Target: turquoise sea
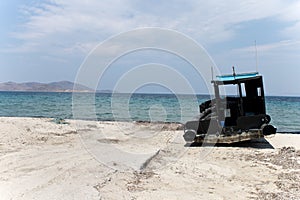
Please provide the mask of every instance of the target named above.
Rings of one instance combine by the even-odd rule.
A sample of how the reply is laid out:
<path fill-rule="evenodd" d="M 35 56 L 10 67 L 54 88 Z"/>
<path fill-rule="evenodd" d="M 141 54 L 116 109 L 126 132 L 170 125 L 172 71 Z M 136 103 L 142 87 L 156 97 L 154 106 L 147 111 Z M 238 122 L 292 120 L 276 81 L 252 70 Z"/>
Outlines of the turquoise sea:
<path fill-rule="evenodd" d="M 140 121 L 154 121 L 183 122 L 186 120 L 191 120 L 197 116 L 199 111 L 198 106 L 190 102 L 193 96 L 185 95 L 178 96 L 170 94 L 118 94 L 115 96 L 106 93 L 86 94 L 77 94 L 76 98 L 80 98 L 83 105 L 88 104 L 85 100 L 89 94 L 95 100 L 93 105 L 97 120 L 112 121 L 117 120 L 121 121 L 125 120 Z M 19 117 L 36 117 L 65 118 L 70 119 L 74 118 L 72 108 L 72 93 L 33 92 L 0 92 L 0 116 Z M 272 117 L 272 124 L 278 128 L 278 132 L 287 132 L 300 133 L 300 97 L 280 97 L 266 96 L 267 113 Z M 196 100 L 200 103 L 211 98 L 207 95 L 198 95 Z M 127 113 L 128 116 L 121 115 L 118 113 Z M 113 99 L 113 104 L 111 103 Z M 84 113 L 84 105 L 83 110 Z"/>

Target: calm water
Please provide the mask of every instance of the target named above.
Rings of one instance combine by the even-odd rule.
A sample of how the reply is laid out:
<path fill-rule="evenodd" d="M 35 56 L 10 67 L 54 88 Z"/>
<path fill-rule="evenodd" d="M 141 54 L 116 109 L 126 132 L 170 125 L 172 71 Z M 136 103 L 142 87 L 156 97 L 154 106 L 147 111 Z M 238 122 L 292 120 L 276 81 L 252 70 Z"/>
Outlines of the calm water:
<path fill-rule="evenodd" d="M 97 120 L 113 120 L 156 121 L 183 122 L 195 118 L 198 114 L 198 104 L 209 99 L 209 95 L 198 95 L 195 102 L 189 95 L 182 95 L 178 96 L 167 94 L 136 94 L 132 95 L 120 94 L 113 96 L 110 94 L 76 94 L 74 102 L 72 99 L 72 93 L 58 93 L 24 92 L 0 92 L 0 116 L 29 117 L 73 118 L 74 118 L 72 107 L 72 102 L 76 103 L 75 108 L 80 110 L 80 115 L 76 114 L 75 118 L 85 118 L 90 119 L 93 114 Z M 300 132 L 300 97 L 266 97 L 267 107 L 267 111 L 272 119 L 272 124 L 278 128 L 278 131 L 287 132 Z"/>

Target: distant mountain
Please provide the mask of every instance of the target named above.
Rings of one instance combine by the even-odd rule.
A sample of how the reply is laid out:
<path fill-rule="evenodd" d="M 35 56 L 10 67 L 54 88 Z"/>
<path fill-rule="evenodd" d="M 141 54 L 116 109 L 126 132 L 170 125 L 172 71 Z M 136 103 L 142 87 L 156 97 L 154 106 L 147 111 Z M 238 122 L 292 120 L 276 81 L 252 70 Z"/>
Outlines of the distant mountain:
<path fill-rule="evenodd" d="M 109 89 L 105 90 L 97 90 L 97 93 L 108 93 L 106 94 L 118 93 L 116 90 L 115 92 L 112 90 L 107 90 Z"/>
<path fill-rule="evenodd" d="M 93 90 L 83 85 L 72 83 L 74 82 L 66 81 L 61 81 L 59 82 L 46 83 L 32 82 L 20 83 L 10 82 L 0 83 L 0 91 L 25 91 L 44 92 L 93 92 Z M 73 90 L 74 86 L 76 86 L 76 90 Z"/>

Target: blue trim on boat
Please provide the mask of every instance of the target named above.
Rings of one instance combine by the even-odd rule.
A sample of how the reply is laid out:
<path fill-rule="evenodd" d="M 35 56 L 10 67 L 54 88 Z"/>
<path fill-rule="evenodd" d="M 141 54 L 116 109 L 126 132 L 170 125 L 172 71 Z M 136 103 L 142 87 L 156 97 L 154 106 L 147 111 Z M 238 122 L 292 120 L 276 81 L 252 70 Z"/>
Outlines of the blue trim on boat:
<path fill-rule="evenodd" d="M 235 76 L 233 75 L 228 75 L 216 76 L 218 81 L 230 81 L 239 79 L 250 78 L 256 77 L 259 73 L 257 72 L 252 72 L 254 73 L 250 73 L 236 74 Z"/>

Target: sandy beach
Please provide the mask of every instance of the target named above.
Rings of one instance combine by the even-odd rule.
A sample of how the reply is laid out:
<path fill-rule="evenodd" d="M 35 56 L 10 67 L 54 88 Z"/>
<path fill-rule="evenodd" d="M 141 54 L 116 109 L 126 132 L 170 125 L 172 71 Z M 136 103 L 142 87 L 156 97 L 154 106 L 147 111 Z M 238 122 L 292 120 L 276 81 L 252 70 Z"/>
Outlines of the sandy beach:
<path fill-rule="evenodd" d="M 259 140 L 232 145 L 204 146 L 192 146 L 186 145 L 182 137 L 183 132 L 177 124 L 158 124 L 126 122 L 103 122 L 74 120 L 58 121 L 46 118 L 15 118 L 1 117 L 0 122 L 0 199 L 6 200 L 11 199 L 123 199 L 286 199 L 300 199 L 300 135 L 294 134 L 277 134 Z"/>

